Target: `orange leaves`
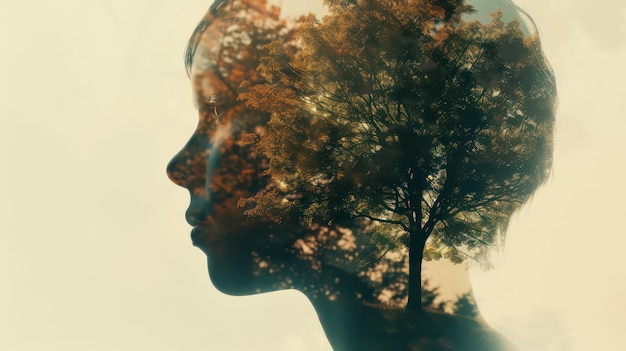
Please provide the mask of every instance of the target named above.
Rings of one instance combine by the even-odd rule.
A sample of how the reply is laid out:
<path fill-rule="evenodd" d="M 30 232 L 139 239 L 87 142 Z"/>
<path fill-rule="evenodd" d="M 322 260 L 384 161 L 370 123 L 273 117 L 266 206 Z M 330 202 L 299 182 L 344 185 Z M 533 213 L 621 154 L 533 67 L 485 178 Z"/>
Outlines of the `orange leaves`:
<path fill-rule="evenodd" d="M 285 113 L 285 111 L 292 110 L 294 107 L 299 105 L 299 100 L 293 91 L 282 88 L 276 84 L 260 84 L 250 88 L 245 92 L 239 93 L 239 100 L 244 101 L 248 108 L 257 109 L 263 111 L 278 113 Z"/>

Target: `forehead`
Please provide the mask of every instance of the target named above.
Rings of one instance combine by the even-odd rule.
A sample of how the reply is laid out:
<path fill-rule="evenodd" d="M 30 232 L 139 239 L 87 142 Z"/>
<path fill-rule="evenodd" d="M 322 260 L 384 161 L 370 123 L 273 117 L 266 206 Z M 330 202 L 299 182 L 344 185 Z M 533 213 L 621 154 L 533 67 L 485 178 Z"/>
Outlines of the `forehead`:
<path fill-rule="evenodd" d="M 219 13 L 227 6 L 236 5 L 242 1 L 236 0 L 215 0 L 209 8 L 202 20 L 198 24 L 191 35 L 186 48 L 184 58 L 184 62 L 188 76 L 191 76 L 192 67 L 194 64 L 194 58 L 198 55 L 202 55 L 202 52 L 198 50 L 202 43 L 203 36 L 206 36 L 205 32 L 216 19 Z M 268 3 L 269 7 L 273 6 L 280 9 L 280 16 L 286 18 L 295 18 L 310 13 L 314 13 L 319 19 L 328 12 L 323 0 L 294 0 L 290 1 L 274 0 L 266 1 L 253 1 L 252 4 L 259 3 Z"/>

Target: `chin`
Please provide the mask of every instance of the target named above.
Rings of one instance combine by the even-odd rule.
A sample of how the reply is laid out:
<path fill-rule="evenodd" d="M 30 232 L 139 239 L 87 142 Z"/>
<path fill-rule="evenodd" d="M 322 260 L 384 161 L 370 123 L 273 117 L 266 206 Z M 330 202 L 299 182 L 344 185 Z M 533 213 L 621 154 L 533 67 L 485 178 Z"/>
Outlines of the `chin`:
<path fill-rule="evenodd" d="M 225 260 L 225 262 L 207 255 L 207 262 L 208 274 L 211 282 L 216 289 L 222 293 L 233 296 L 243 296 L 256 294 L 262 292 L 257 287 L 256 280 L 259 278 L 252 275 L 250 267 L 250 262 L 233 262 L 233 260 Z"/>
<path fill-rule="evenodd" d="M 291 288 L 293 283 L 289 277 L 293 272 L 289 270 L 273 272 L 259 268 L 259 255 L 265 257 L 270 265 L 278 267 L 292 267 L 294 258 L 290 252 L 293 231 L 283 228 L 278 230 L 273 224 L 263 223 L 249 223 L 245 225 L 231 226 L 218 225 L 210 228 L 199 226 L 195 227 L 192 233 L 192 241 L 194 245 L 206 254 L 209 278 L 216 289 L 227 295 L 240 296 L 250 295 Z"/>

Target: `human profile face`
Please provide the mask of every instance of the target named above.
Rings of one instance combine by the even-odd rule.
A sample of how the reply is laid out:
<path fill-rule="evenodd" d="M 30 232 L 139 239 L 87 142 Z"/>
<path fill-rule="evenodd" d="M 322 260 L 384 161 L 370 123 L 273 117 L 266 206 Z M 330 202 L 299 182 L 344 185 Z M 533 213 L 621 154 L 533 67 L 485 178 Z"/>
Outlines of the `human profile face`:
<path fill-rule="evenodd" d="M 280 223 L 262 218 L 250 218 L 244 213 L 247 208 L 240 206 L 240 200 L 276 186 L 265 173 L 268 167 L 268 160 L 264 155 L 253 152 L 255 143 L 263 132 L 269 118 L 268 114 L 246 107 L 238 98 L 243 81 L 252 84 L 261 82 L 256 69 L 266 52 L 263 47 L 279 38 L 289 39 L 290 28 L 271 9 L 249 6 L 255 2 L 232 2 L 210 9 L 192 36 L 186 57 L 188 70 L 199 115 L 197 127 L 183 149 L 172 159 L 167 168 L 168 176 L 173 182 L 189 191 L 191 199 L 185 220 L 193 227 L 191 235 L 192 242 L 207 255 L 210 278 L 217 289 L 230 295 L 242 295 L 289 288 L 295 288 L 306 293 L 310 298 L 325 297 L 332 300 L 343 290 L 342 296 L 372 295 L 356 275 L 358 263 L 354 256 L 360 244 L 356 242 L 351 230 L 304 225 L 298 219 L 288 219 Z M 264 25 L 245 19 L 265 18 Z M 322 261 L 333 262 L 333 266 L 326 266 Z M 325 277 L 319 277 L 324 265 Z"/>
<path fill-rule="evenodd" d="M 310 228 L 303 227 L 296 221 L 284 221 L 280 223 L 260 218 L 250 218 L 244 214 L 246 207 L 239 204 L 240 200 L 275 186 L 264 172 L 268 169 L 268 160 L 264 155 L 254 152 L 254 145 L 262 133 L 269 118 L 268 114 L 249 109 L 238 98 L 243 82 L 258 83 L 259 79 L 256 69 L 264 52 L 263 47 L 276 39 L 279 32 L 283 38 L 289 38 L 289 30 L 270 8 L 255 7 L 253 2 L 218 2 L 207 13 L 192 36 L 186 55 L 186 63 L 192 86 L 194 99 L 199 115 L 197 127 L 184 147 L 170 162 L 167 168 L 168 176 L 173 182 L 189 191 L 191 200 L 185 215 L 188 223 L 193 227 L 191 237 L 193 244 L 207 255 L 210 278 L 217 289 L 234 296 L 281 289 L 306 286 L 310 289 L 312 282 L 307 273 L 313 271 L 311 266 L 319 266 L 318 258 L 313 258 L 315 250 Z M 265 18 L 265 25 L 259 25 L 252 18 Z"/>
<path fill-rule="evenodd" d="M 254 194 L 268 185 L 267 177 L 262 174 L 267 167 L 265 157 L 252 155 L 251 146 L 262 129 L 267 116 L 249 111 L 237 99 L 238 88 L 244 80 L 255 81 L 261 42 L 255 47 L 243 45 L 244 38 L 238 35 L 253 27 L 241 28 L 235 33 L 228 32 L 228 28 L 233 22 L 234 12 L 217 15 L 223 8 L 223 2 L 218 1 L 212 7 L 198 26 L 191 39 L 186 56 L 188 70 L 192 84 L 195 104 L 200 115 L 196 129 L 182 150 L 172 159 L 167 168 L 168 176 L 174 183 L 187 189 L 192 199 L 185 215 L 187 221 L 193 228 L 191 236 L 194 245 L 207 254 L 210 276 L 217 288 L 227 293 L 239 295 L 265 290 L 258 278 L 259 274 L 253 272 L 254 260 L 259 260 L 261 248 L 268 243 L 269 230 L 275 231 L 275 225 L 261 221 L 248 221 L 238 203 L 239 199 Z"/>

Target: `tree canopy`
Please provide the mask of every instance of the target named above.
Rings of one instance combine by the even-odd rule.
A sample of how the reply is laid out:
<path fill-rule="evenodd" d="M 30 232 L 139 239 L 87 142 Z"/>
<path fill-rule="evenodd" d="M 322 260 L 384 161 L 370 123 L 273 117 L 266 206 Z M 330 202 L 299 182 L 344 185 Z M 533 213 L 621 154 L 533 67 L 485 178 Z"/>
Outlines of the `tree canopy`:
<path fill-rule="evenodd" d="M 486 252 L 500 241 L 510 216 L 547 178 L 551 165 L 555 99 L 555 86 L 551 71 L 543 57 L 538 37 L 524 35 L 517 21 L 503 22 L 501 10 L 493 13 L 491 22 L 463 21 L 464 16 L 473 10 L 461 0 L 364 0 L 358 1 L 328 0 L 329 13 L 320 20 L 311 15 L 304 18 L 294 34 L 301 48 L 295 51 L 276 41 L 266 46 L 267 54 L 260 59 L 258 82 L 244 81 L 239 97 L 249 108 L 270 114 L 269 120 L 253 150 L 269 160 L 266 173 L 272 185 L 238 202 L 248 216 L 268 218 L 278 223 L 297 218 L 305 225 L 329 226 L 348 219 L 362 219 L 372 223 L 369 234 L 382 253 L 393 252 L 408 256 L 409 309 L 421 309 L 421 259 L 448 258 L 457 263 L 470 259 L 485 262 Z"/>

